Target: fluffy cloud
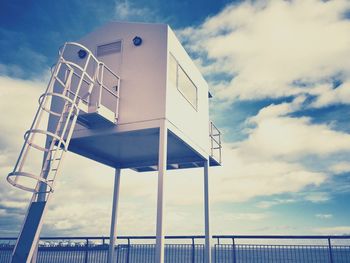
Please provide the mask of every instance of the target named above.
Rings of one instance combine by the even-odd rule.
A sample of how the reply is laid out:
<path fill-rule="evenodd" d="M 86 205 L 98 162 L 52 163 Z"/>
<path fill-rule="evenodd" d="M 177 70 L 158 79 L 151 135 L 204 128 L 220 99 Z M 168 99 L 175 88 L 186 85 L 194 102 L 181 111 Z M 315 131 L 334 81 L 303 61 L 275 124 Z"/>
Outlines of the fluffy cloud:
<path fill-rule="evenodd" d="M 316 214 L 315 216 L 316 218 L 325 219 L 329 219 L 333 218 L 333 215 L 331 214 Z"/>
<path fill-rule="evenodd" d="M 336 226 L 334 227 L 330 227 L 316 228 L 315 227 L 314 232 L 325 235 L 345 235 L 350 234 L 350 226 Z"/>
<path fill-rule="evenodd" d="M 156 17 L 156 13 L 151 10 L 147 8 L 142 8 L 134 6 L 133 2 L 131 1 L 121 1 L 117 0 L 116 2 L 115 9 L 115 16 L 117 19 L 133 21 L 148 21 L 155 18 Z"/>
<path fill-rule="evenodd" d="M 329 125 L 323 124 L 313 124 L 312 119 L 305 117 L 296 118 L 285 115 L 292 112 L 293 104 L 284 103 L 282 104 L 268 106 L 260 110 L 258 114 L 247 121 L 255 127 L 248 132 L 249 138 L 240 144 L 241 152 L 247 151 L 249 157 L 253 151 L 255 157 L 288 158 L 286 159 L 301 158 L 307 155 L 314 155 L 325 156 L 341 152 L 350 152 L 350 136 L 349 134 L 334 130 Z"/>
<path fill-rule="evenodd" d="M 346 19 L 344 13 L 350 8 L 350 4 L 347 0 L 333 1 L 304 0 L 286 1 L 267 0 L 269 1 L 246 1 L 240 4 L 232 4 L 226 8 L 219 14 L 209 18 L 200 26 L 187 28 L 179 32 L 181 38 L 185 40 L 189 49 L 200 54 L 200 58 L 197 61 L 205 72 L 211 77 L 216 73 L 224 73 L 227 77 L 225 82 L 215 79 L 216 86 L 214 90 L 217 97 L 224 100 L 273 98 L 308 93 L 313 87 L 325 82 L 329 82 L 331 77 L 338 76 L 344 81 L 349 79 L 350 73 L 350 64 L 347 58 L 350 51 L 350 37 L 348 33 L 350 29 L 350 20 Z M 318 88 L 311 92 L 321 96 L 316 106 L 324 105 L 333 100 L 341 102 L 350 102 L 340 95 L 348 92 L 345 88 L 333 93 L 327 87 L 324 91 Z"/>
<path fill-rule="evenodd" d="M 341 173 L 350 172 L 350 163 L 348 162 L 340 162 L 335 164 L 330 167 L 330 170 L 335 173 Z"/>

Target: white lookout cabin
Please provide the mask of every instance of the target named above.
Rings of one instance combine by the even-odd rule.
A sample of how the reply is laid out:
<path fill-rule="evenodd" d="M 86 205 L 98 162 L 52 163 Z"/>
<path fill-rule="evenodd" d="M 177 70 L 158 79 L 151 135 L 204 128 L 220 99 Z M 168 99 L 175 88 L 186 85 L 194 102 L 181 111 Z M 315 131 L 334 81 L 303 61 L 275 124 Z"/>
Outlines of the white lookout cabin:
<path fill-rule="evenodd" d="M 158 160 L 159 128 L 165 120 L 169 129 L 168 138 L 167 161 L 168 169 L 203 166 L 203 161 L 209 156 L 211 165 L 220 165 L 220 152 L 217 144 L 211 145 L 210 136 L 208 85 L 201 74 L 168 25 L 164 24 L 148 24 L 112 22 L 84 37 L 79 42 L 93 52 L 96 58 L 107 66 L 121 78 L 119 87 L 117 80 L 111 73 L 105 81 L 110 84 L 112 89 L 119 88 L 119 102 L 107 92 L 99 102 L 96 96 L 91 96 L 88 114 L 81 114 L 79 119 L 87 125 L 76 125 L 70 144 L 69 150 L 114 167 L 134 169 L 138 171 L 148 171 L 157 170 Z M 73 52 L 71 60 L 79 60 L 77 53 Z M 142 40 L 139 45 L 134 43 L 138 38 Z"/>
<path fill-rule="evenodd" d="M 119 184 L 121 170 L 127 168 L 140 172 L 158 171 L 156 263 L 164 263 L 163 202 L 163 190 L 166 170 L 187 168 L 204 167 L 204 188 L 206 251 L 205 256 L 207 263 L 211 261 L 210 250 L 208 176 L 208 167 L 221 165 L 221 145 L 220 132 L 209 120 L 209 100 L 210 96 L 207 83 L 169 26 L 165 24 L 155 24 L 111 22 L 89 34 L 77 42 L 67 42 L 60 50 L 58 62 L 52 70 L 52 75 L 47 90 L 39 99 L 40 105 L 32 126 L 26 133 L 24 145 L 14 169 L 7 178 L 11 184 L 21 189 L 34 192 L 12 258 L 12 263 L 29 262 L 35 257 L 35 248 L 38 241 L 43 222 L 43 216 L 54 187 L 55 180 L 64 154 L 68 150 L 112 167 L 116 169 L 110 241 L 109 262 L 114 262 Z M 34 172 L 30 157 L 35 150 L 41 152 L 44 160 Z"/>

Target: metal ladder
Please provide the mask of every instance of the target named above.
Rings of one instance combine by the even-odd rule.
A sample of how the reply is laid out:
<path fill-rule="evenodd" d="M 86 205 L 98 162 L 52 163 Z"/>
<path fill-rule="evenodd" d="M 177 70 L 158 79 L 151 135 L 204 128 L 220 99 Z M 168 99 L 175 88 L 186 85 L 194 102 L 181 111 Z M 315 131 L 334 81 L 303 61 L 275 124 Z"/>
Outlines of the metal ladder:
<path fill-rule="evenodd" d="M 66 43 L 60 53 L 60 57 L 54 69 L 49 83 L 45 93 L 40 97 L 38 109 L 31 127 L 25 134 L 25 141 L 13 171 L 7 177 L 8 182 L 14 186 L 33 193 L 15 248 L 12 255 L 12 263 L 17 263 L 30 262 L 39 239 L 39 235 L 42 227 L 43 219 L 47 204 L 54 189 L 55 180 L 58 174 L 64 155 L 67 150 L 78 118 L 79 112 L 87 106 L 89 97 L 96 82 L 97 82 L 99 67 L 100 64 L 88 49 L 79 44 L 74 44 L 86 53 L 83 66 L 79 65 L 64 58 L 64 53 L 69 43 Z M 35 174 L 24 169 L 31 153 L 36 150 L 42 152 L 44 156 L 40 174 Z M 46 114 L 49 120 L 55 119 L 53 127 L 48 127 L 45 129 L 39 127 L 46 125 L 44 118 L 42 117 Z M 92 77 L 88 72 L 87 69 L 91 62 L 96 63 L 95 71 Z M 44 144 L 38 142 L 38 135 L 43 135 L 47 138 Z M 84 82 L 85 84 L 85 100 L 79 95 Z M 52 108 L 52 101 L 56 101 L 60 105 L 58 111 Z M 74 77 L 77 83 L 73 91 L 72 82 Z"/>

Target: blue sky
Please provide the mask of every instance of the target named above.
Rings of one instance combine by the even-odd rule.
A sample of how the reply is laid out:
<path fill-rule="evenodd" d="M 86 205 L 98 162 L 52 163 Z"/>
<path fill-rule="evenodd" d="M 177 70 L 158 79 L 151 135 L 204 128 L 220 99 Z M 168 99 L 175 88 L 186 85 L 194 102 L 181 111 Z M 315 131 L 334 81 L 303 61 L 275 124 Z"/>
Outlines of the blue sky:
<path fill-rule="evenodd" d="M 211 117 L 224 133 L 224 164 L 222 168 L 213 168 L 211 173 L 212 229 L 216 234 L 350 234 L 348 205 L 350 198 L 350 129 L 348 118 L 350 99 L 350 19 L 350 2 L 345 0 L 333 1 L 302 0 L 296 1 L 140 1 L 78 1 L 69 1 L 8 1 L 0 4 L 0 47 L 4 52 L 0 52 L 0 110 L 9 114 L 0 114 L 0 170 L 3 178 L 0 182 L 0 236 L 13 236 L 17 233 L 29 196 L 9 186 L 4 179 L 18 155 L 23 133 L 29 126 L 37 106 L 37 99 L 46 85 L 50 66 L 55 63 L 57 50 L 65 41 L 76 40 L 110 20 L 158 22 L 169 23 L 208 81 L 214 97 L 211 103 Z M 107 235 L 111 205 L 113 170 L 70 153 L 65 164 L 47 218 L 44 233 L 53 235 L 76 234 Z M 169 173 L 167 204 L 167 234 L 199 234 L 203 232 L 201 170 L 173 171 Z M 122 178 L 120 234 L 154 234 L 156 178 L 153 174 L 141 175 L 127 170 Z"/>

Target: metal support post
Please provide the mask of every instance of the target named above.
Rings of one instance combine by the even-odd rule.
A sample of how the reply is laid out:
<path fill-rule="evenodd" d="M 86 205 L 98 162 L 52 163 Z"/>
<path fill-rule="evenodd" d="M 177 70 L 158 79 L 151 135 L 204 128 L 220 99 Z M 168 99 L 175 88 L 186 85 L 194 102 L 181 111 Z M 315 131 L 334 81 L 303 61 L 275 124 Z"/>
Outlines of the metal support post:
<path fill-rule="evenodd" d="M 205 251 L 204 256 L 205 254 L 204 261 L 206 263 L 211 263 L 211 249 L 210 222 L 210 213 L 209 208 L 210 210 L 209 199 L 209 156 L 208 158 L 204 163 L 204 207 L 205 227 Z"/>
<path fill-rule="evenodd" d="M 158 172 L 158 182 L 157 205 L 157 213 L 156 236 L 156 257 L 155 263 L 164 263 L 164 224 L 163 226 L 164 218 L 164 189 L 165 175 L 167 164 L 167 130 L 166 121 L 165 119 L 160 128 L 159 143 L 159 149 Z"/>
<path fill-rule="evenodd" d="M 121 169 L 117 168 L 115 171 L 114 188 L 113 197 L 112 214 L 110 232 L 110 239 L 109 248 L 108 259 L 108 263 L 111 263 L 116 261 L 115 256 L 115 248 L 116 240 L 117 234 L 116 236 L 117 222 L 117 217 L 118 207 L 120 188 L 120 183 Z"/>

